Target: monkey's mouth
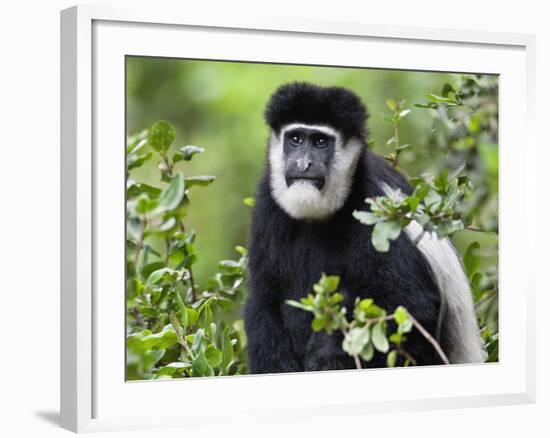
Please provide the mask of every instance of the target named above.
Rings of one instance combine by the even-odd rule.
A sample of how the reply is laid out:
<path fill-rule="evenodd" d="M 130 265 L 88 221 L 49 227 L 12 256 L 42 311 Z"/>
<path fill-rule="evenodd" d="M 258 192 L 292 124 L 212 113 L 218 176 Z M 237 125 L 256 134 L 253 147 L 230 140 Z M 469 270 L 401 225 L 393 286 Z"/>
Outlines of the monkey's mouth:
<path fill-rule="evenodd" d="M 324 187 L 325 183 L 325 177 L 301 176 L 286 176 L 286 183 L 288 187 L 295 183 L 299 182 L 303 182 L 311 184 L 320 191 Z"/>

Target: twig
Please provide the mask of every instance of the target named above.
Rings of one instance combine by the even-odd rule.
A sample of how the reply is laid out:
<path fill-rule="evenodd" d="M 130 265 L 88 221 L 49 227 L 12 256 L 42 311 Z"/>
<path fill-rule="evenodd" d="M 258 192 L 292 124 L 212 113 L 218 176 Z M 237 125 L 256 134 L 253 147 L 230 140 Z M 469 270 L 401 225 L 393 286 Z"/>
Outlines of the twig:
<path fill-rule="evenodd" d="M 193 302 L 196 302 L 197 298 L 196 288 L 195 285 L 194 280 L 192 267 L 190 265 L 188 269 L 190 282 L 191 287 L 192 297 Z"/>
<path fill-rule="evenodd" d="M 168 175 L 168 176 L 172 177 L 173 175 L 173 166 L 170 162 L 166 156 L 167 155 L 162 155 L 163 161 L 166 167 L 166 171 Z"/>
<path fill-rule="evenodd" d="M 493 232 L 493 230 L 489 230 L 483 229 L 475 226 L 471 226 L 471 225 L 466 227 L 466 230 L 477 232 Z"/>
<path fill-rule="evenodd" d="M 399 144 L 399 140 L 398 123 L 394 123 L 394 139 L 395 151 L 393 160 L 393 168 L 397 168 L 399 164 L 398 162 L 399 158 L 399 150 L 398 152 Z"/>
<path fill-rule="evenodd" d="M 450 363 L 446 355 L 441 348 L 439 344 L 429 333 L 409 312 L 407 312 L 409 318 L 413 324 L 429 342 L 430 342 L 445 364 L 450 364 Z"/>
<path fill-rule="evenodd" d="M 416 367 L 417 363 L 415 359 L 405 350 L 400 346 L 397 346 L 396 349 L 397 353 L 403 356 L 408 360 L 409 360 L 412 365 Z"/>
<path fill-rule="evenodd" d="M 196 287 L 194 281 L 193 270 L 191 264 L 187 269 L 189 273 L 189 279 L 191 288 L 192 296 L 192 301 L 195 302 L 197 301 L 197 294 Z M 180 224 L 180 229 L 182 233 L 185 233 L 185 228 L 184 223 Z"/>
<path fill-rule="evenodd" d="M 176 334 L 179 344 L 184 347 L 184 348 L 188 354 L 191 359 L 194 360 L 195 358 L 187 342 L 180 332 L 181 326 L 179 322 L 174 314 L 170 314 L 170 320 Z"/>
<path fill-rule="evenodd" d="M 140 232 L 139 237 L 136 243 L 136 247 L 134 261 L 134 265 L 137 272 L 137 268 L 140 254 L 143 244 L 143 236 L 147 221 L 145 217 L 141 217 L 140 220 Z"/>

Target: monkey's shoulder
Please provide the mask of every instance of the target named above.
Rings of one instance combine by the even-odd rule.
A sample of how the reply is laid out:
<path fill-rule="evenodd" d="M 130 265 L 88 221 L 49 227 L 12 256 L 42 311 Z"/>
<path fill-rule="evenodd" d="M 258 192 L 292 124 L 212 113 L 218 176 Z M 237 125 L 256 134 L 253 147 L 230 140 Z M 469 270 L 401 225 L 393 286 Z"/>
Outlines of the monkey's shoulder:
<path fill-rule="evenodd" d="M 392 166 L 385 158 L 378 154 L 368 150 L 361 158 L 363 164 L 358 167 L 364 169 L 364 174 L 362 175 L 363 185 L 365 187 L 367 196 L 381 196 L 386 194 L 384 190 L 384 185 L 394 188 L 400 189 L 402 193 L 408 195 L 412 193 L 412 188 L 403 174 Z"/>

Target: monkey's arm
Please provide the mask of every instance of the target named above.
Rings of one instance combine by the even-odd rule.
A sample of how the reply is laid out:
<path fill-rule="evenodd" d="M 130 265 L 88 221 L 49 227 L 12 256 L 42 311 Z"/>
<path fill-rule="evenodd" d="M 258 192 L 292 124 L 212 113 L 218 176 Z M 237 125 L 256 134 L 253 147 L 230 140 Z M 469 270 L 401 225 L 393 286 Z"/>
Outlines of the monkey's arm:
<path fill-rule="evenodd" d="M 274 373 L 303 371 L 303 367 L 295 354 L 290 335 L 284 327 L 279 303 L 271 297 L 275 296 L 269 285 L 265 284 L 259 290 L 257 282 L 251 281 L 250 292 L 245 309 L 245 324 L 247 336 L 247 345 L 250 373 Z"/>

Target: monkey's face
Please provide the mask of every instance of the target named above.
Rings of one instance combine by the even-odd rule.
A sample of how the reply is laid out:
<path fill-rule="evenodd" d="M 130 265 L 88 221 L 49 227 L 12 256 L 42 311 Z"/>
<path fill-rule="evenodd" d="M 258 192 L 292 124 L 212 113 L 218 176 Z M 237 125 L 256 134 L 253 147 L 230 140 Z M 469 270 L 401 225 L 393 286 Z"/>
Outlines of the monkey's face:
<path fill-rule="evenodd" d="M 269 152 L 271 192 L 276 201 L 292 218 L 308 220 L 321 220 L 329 217 L 342 207 L 349 194 L 351 183 L 362 145 L 360 139 L 352 138 L 345 142 L 343 135 L 329 126 L 311 125 L 293 123 L 282 127 L 278 134 L 272 133 Z"/>
<path fill-rule="evenodd" d="M 329 131 L 318 128 L 307 128 L 302 126 L 286 130 L 283 134 L 283 148 L 285 164 L 285 180 L 288 187 L 296 183 L 312 184 L 317 190 L 321 191 L 325 185 L 333 158 L 336 140 L 336 136 Z"/>

